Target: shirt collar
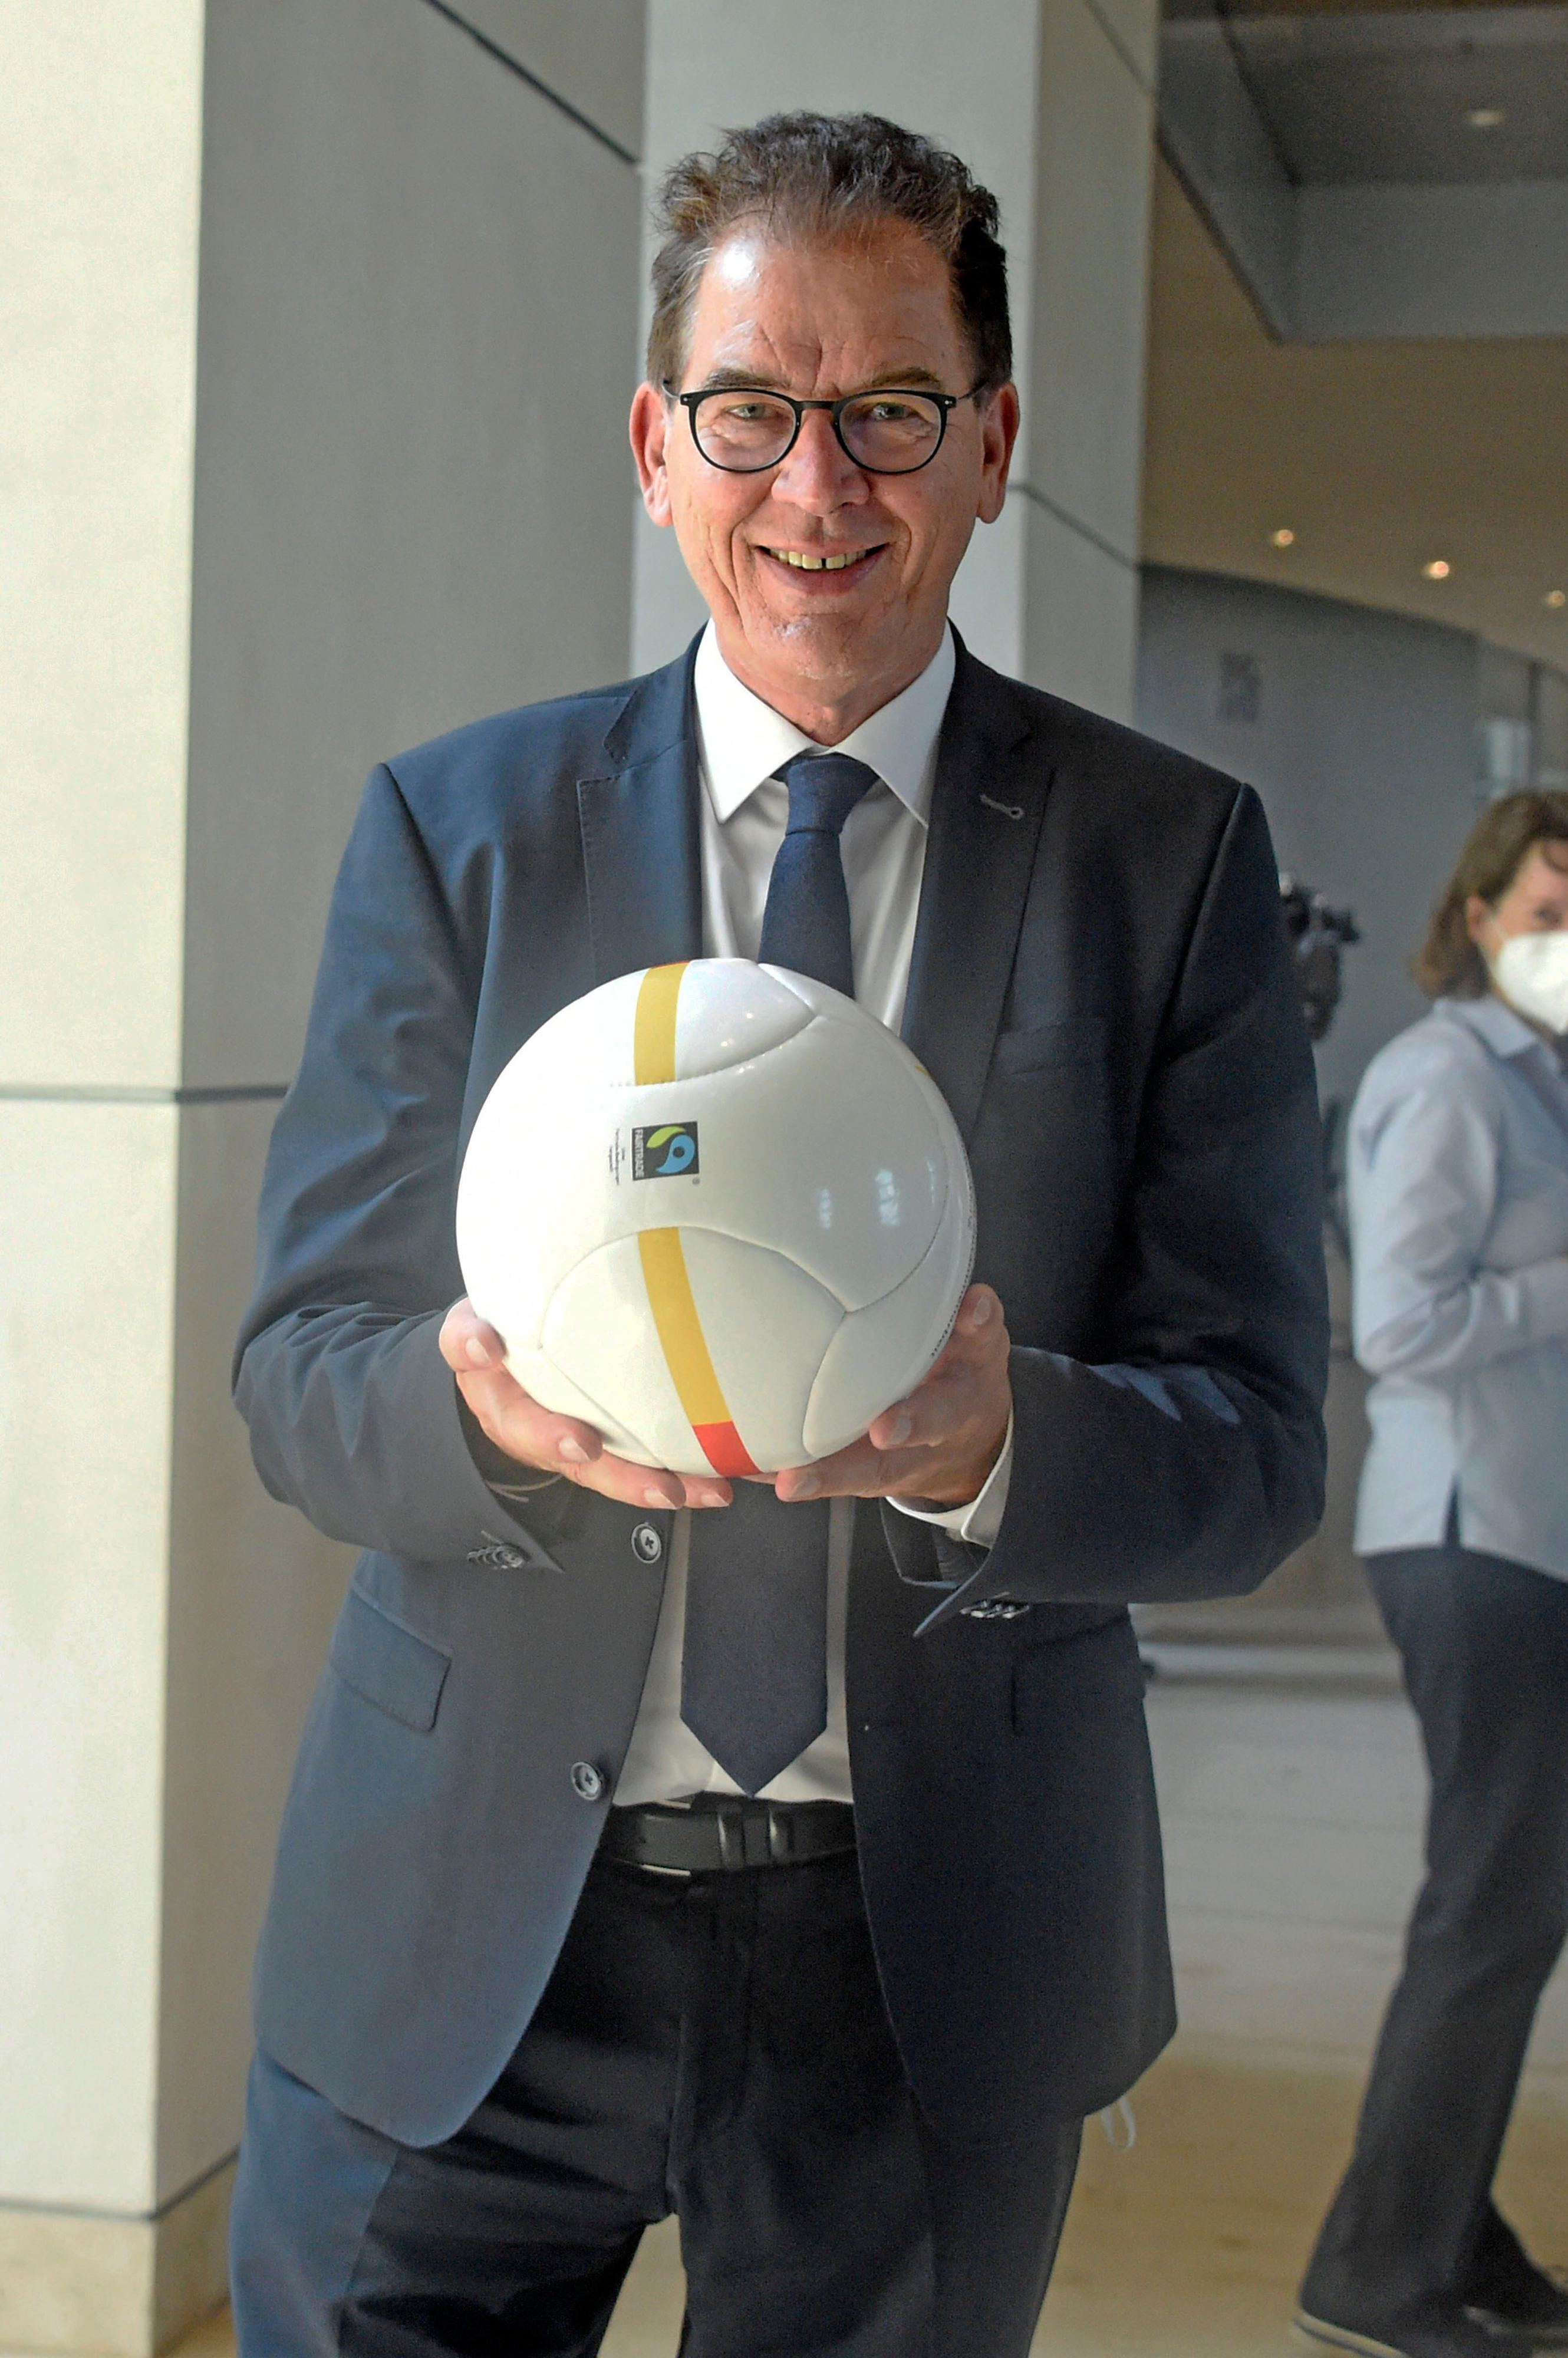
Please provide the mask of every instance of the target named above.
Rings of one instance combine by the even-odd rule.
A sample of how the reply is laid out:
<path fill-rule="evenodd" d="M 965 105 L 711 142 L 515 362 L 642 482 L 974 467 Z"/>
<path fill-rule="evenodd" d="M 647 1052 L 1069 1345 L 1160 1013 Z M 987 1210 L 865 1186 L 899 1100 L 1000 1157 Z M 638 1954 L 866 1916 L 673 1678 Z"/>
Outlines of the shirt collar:
<path fill-rule="evenodd" d="M 711 622 L 704 632 L 696 658 L 694 690 L 704 779 L 713 809 L 721 824 L 729 820 L 762 783 L 799 752 L 823 750 L 743 685 L 724 662 Z M 931 662 L 911 685 L 870 717 L 834 749 L 866 763 L 923 826 L 927 824 L 934 784 L 935 745 L 957 668 L 953 635 L 949 625 Z"/>
<path fill-rule="evenodd" d="M 1495 1054 L 1507 1059 L 1533 1049 L 1545 1051 L 1556 1070 L 1556 1061 L 1537 1031 L 1490 991 L 1476 1000 L 1443 999 L 1438 1003 L 1445 1014 L 1469 1026 Z"/>

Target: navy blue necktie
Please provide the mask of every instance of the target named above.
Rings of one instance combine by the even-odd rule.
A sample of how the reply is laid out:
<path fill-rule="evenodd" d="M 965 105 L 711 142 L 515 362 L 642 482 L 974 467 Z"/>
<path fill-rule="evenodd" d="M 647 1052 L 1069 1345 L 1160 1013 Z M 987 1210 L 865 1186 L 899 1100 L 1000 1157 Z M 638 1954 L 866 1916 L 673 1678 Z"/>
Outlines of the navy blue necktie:
<path fill-rule="evenodd" d="M 827 1501 L 783 1505 L 769 1487 L 741 1480 L 730 1509 L 692 1514 L 683 1651 L 681 1718 L 742 1790 L 754 1795 L 788 1766 L 827 1727 L 827 1578 L 830 1509 Z M 853 994 L 849 912 L 838 840 L 848 815 L 875 781 L 875 772 L 849 757 L 830 753 L 796 756 L 781 773 L 789 789 L 789 821 L 771 877 L 758 957 Z"/>
<path fill-rule="evenodd" d="M 854 991 L 849 903 L 838 839 L 850 812 L 876 781 L 876 773 L 866 764 L 840 753 L 807 753 L 795 757 L 779 773 L 789 789 L 789 813 L 786 832 L 773 866 L 758 955 L 760 963 L 778 965 L 819 980 L 850 997 Z"/>

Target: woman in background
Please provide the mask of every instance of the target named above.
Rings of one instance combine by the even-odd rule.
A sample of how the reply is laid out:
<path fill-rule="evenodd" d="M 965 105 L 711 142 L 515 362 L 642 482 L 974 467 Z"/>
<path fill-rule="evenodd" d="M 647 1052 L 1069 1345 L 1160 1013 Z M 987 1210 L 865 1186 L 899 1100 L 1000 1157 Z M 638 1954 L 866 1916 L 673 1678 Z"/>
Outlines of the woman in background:
<path fill-rule="evenodd" d="M 1325 2222 L 1302 2289 L 1298 2325 L 1337 2348 L 1422 2358 L 1496 2358 L 1500 2344 L 1568 2347 L 1568 2295 L 1529 2258 L 1490 2196 L 1536 2007 L 1568 1931 L 1568 794 L 1518 794 L 1490 805 L 1471 833 L 1413 968 L 1435 1007 L 1376 1056 L 1356 1098 L 1348 1144 L 1357 1357 L 1375 1378 L 1355 1541 L 1402 1663 L 1432 1776 L 1425 1880 L 1409 1930 L 1405 1963 L 1380 2034 L 1349 2169 Z"/>

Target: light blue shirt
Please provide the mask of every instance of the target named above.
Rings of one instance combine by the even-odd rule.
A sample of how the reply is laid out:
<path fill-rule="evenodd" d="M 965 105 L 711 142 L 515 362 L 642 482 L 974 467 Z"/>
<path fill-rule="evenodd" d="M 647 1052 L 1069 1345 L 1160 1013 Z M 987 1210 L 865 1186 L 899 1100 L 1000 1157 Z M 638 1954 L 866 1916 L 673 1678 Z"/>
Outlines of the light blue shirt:
<path fill-rule="evenodd" d="M 1498 999 L 1442 1001 L 1372 1060 L 1354 1103 L 1348 1145 L 1356 1357 L 1375 1379 L 1367 1407 L 1373 1433 L 1360 1487 L 1355 1545 L 1363 1553 L 1441 1544 L 1455 1496 L 1461 1544 L 1568 1579 L 1568 1084 L 1546 1043 Z"/>

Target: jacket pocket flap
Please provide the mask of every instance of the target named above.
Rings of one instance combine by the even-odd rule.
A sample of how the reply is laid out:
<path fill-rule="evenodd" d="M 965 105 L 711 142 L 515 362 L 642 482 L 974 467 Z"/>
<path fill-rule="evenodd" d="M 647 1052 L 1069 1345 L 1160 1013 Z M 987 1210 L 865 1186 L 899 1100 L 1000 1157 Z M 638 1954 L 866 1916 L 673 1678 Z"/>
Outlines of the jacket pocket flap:
<path fill-rule="evenodd" d="M 1103 1061 L 1107 1052 L 1107 1022 L 1102 1016 L 1086 1015 L 1062 1018 L 1002 1033 L 997 1037 L 993 1058 L 994 1070 L 1002 1073 L 1014 1073 L 1044 1067 L 1092 1064 Z"/>
<path fill-rule="evenodd" d="M 411 1729 L 426 1733 L 433 1727 L 451 1658 L 395 1621 L 356 1589 L 351 1588 L 332 1638 L 329 1658 L 335 1673 L 356 1693 Z"/>

